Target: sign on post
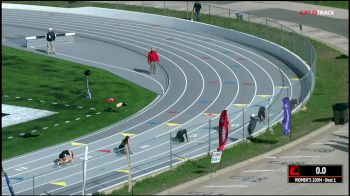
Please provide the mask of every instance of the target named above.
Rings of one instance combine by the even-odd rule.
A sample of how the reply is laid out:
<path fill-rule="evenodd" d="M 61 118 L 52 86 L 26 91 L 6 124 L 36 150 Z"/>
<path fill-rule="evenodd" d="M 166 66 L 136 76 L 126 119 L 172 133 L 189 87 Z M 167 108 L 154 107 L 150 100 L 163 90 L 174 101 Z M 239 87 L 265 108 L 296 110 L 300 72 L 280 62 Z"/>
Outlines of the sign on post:
<path fill-rule="evenodd" d="M 221 159 L 222 151 L 215 151 L 217 152 L 213 152 L 212 155 L 211 163 L 219 163 Z"/>

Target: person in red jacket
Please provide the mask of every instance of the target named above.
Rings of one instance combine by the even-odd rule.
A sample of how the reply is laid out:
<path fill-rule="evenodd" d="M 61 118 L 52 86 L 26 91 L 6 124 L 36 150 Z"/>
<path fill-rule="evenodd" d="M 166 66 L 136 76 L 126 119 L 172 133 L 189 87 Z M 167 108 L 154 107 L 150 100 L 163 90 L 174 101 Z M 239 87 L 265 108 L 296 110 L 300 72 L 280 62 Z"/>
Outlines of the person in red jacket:
<path fill-rule="evenodd" d="M 156 68 L 156 63 L 159 63 L 159 58 L 157 53 L 154 48 L 151 48 L 151 50 L 148 54 L 148 63 L 150 66 L 150 74 L 153 74 L 151 73 L 155 74 Z"/>

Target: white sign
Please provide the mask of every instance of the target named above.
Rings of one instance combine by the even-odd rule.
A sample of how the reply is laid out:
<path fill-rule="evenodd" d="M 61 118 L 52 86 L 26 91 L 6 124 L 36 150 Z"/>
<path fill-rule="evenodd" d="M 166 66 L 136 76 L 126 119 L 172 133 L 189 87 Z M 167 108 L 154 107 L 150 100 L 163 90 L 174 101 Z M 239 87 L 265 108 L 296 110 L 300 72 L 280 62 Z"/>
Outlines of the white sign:
<path fill-rule="evenodd" d="M 222 151 L 215 151 L 217 152 L 213 152 L 212 155 L 211 163 L 219 163 L 221 159 Z"/>

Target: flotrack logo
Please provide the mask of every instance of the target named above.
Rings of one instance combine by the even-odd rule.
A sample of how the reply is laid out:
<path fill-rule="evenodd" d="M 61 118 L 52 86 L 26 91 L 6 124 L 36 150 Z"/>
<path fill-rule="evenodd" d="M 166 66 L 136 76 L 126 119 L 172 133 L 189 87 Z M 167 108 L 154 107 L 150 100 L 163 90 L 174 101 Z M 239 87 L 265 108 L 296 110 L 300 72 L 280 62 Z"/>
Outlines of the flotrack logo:
<path fill-rule="evenodd" d="M 312 15 L 327 16 L 333 16 L 334 14 L 334 10 L 302 10 L 298 13 L 301 15 Z"/>

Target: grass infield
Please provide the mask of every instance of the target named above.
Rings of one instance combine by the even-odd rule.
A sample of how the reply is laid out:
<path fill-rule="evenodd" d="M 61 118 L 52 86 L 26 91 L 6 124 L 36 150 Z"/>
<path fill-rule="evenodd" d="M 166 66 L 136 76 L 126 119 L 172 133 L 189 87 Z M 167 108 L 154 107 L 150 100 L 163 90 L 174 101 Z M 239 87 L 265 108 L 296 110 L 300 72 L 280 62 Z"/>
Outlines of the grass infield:
<path fill-rule="evenodd" d="M 66 142 L 83 135 L 90 133 L 126 118 L 137 112 L 146 106 L 155 99 L 156 94 L 108 72 L 97 68 L 82 65 L 20 50 L 2 46 L 2 103 L 58 112 L 58 114 L 20 124 L 7 127 L 2 129 L 2 158 L 5 159 L 26 153 L 62 142 Z M 86 89 L 86 79 L 84 73 L 87 69 L 91 70 L 91 75 L 89 81 L 90 88 L 93 94 L 93 99 L 89 100 L 83 95 L 79 97 L 79 94 Z M 105 102 L 105 98 L 115 97 L 117 102 L 122 101 L 127 103 L 126 107 L 119 108 L 117 112 L 104 112 L 109 107 L 115 107 L 115 103 L 111 104 Z M 18 135 L 25 132 L 30 132 L 33 130 L 37 130 L 38 137 L 23 138 Z M 7 138 L 13 136 L 12 140 Z"/>

